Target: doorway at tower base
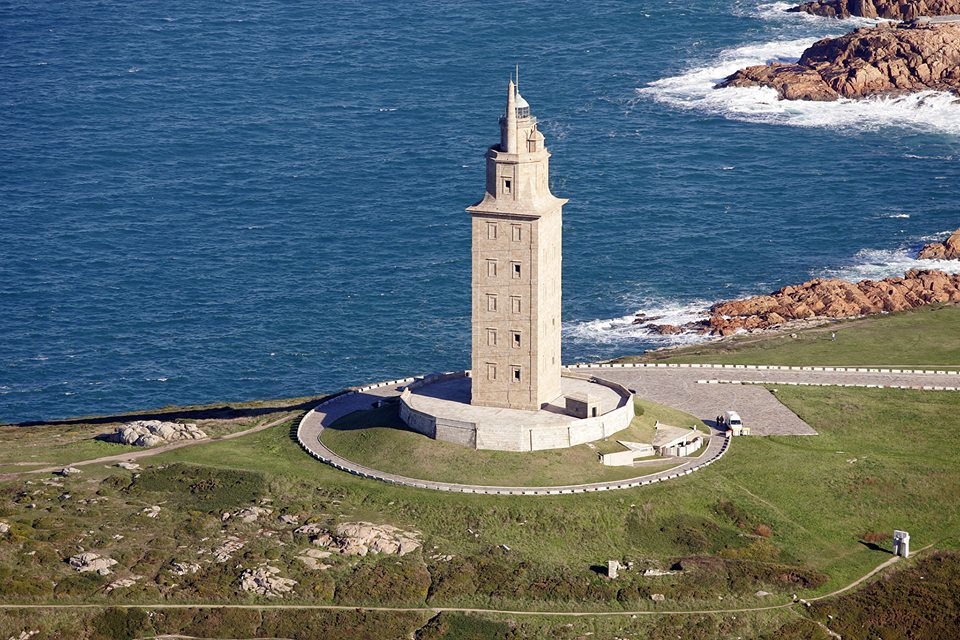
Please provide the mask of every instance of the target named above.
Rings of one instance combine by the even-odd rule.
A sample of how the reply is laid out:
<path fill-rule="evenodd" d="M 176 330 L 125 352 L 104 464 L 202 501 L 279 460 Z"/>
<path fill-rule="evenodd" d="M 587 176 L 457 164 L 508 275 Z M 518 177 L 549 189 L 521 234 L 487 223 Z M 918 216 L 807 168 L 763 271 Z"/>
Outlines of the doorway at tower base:
<path fill-rule="evenodd" d="M 591 376 L 564 372 L 561 381 L 562 395 L 536 411 L 470 405 L 470 372 L 456 372 L 423 377 L 407 386 L 400 396 L 400 417 L 412 430 L 432 438 L 478 449 L 510 451 L 531 451 L 566 448 L 606 438 L 630 426 L 635 414 L 632 393 L 620 384 Z M 589 398 L 589 408 L 585 418 L 582 403 Z"/>

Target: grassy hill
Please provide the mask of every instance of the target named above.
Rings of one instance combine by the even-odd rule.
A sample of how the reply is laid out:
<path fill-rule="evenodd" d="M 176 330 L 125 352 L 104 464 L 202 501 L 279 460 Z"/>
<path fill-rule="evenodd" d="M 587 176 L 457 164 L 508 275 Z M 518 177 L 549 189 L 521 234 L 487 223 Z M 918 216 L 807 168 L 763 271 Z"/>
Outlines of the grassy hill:
<path fill-rule="evenodd" d="M 196 637 L 281 637 L 482 638 L 591 637 L 710 638 L 827 638 L 823 625 L 854 615 L 842 628 L 843 638 L 874 637 L 880 632 L 856 621 L 871 621 L 874 601 L 855 594 L 806 608 L 753 610 L 835 591 L 891 557 L 887 550 L 894 527 L 911 531 L 913 547 L 947 552 L 928 571 L 946 575 L 960 568 L 960 513 L 953 507 L 960 492 L 960 452 L 950 438 L 960 427 L 960 394 L 879 389 L 774 387 L 779 399 L 819 431 L 819 437 L 739 437 L 723 460 L 696 474 L 658 485 L 617 492 L 545 497 L 457 495 L 391 486 L 342 473 L 308 457 L 290 437 L 297 418 L 248 436 L 170 451 L 145 460 L 141 472 L 89 464 L 81 475 L 57 480 L 48 475 L 24 475 L 0 480 L 0 520 L 11 528 L 0 536 L 0 604 L 55 603 L 99 604 L 102 609 L 39 611 L 0 608 L 0 638 L 40 629 L 34 639 L 144 637 L 173 632 Z M 424 548 L 405 556 L 330 557 L 328 570 L 311 570 L 298 556 L 315 546 L 280 515 L 324 529 L 359 519 L 419 531 Z M 917 317 L 920 335 L 911 351 L 928 364 L 935 351 L 923 333 L 938 327 L 947 349 L 960 341 L 955 308 L 878 318 L 840 328 L 838 344 L 883 343 L 893 365 L 911 363 L 897 339 L 910 333 L 903 318 Z M 419 612 L 374 612 L 356 608 L 376 605 L 415 607 L 457 606 L 519 610 L 627 611 L 752 609 L 735 613 L 631 618 L 583 618 Z M 753 341 L 722 352 L 685 355 L 710 360 L 778 354 L 798 364 L 830 337 L 814 331 L 790 343 Z M 923 597 L 939 626 L 955 624 L 956 594 L 948 589 L 924 589 L 910 567 L 926 567 L 923 554 L 892 576 Z M 241 571 L 266 564 L 298 583 L 282 600 L 256 596 L 239 589 Z M 341 611 L 178 608 L 116 609 L 116 604 L 277 604 L 342 605 Z M 64 560 L 82 548 L 118 561 L 109 576 L 75 572 Z M 600 568 L 611 558 L 636 564 L 611 582 Z M 273 511 L 253 522 L 222 515 L 255 506 Z M 232 540 L 243 544 L 224 563 L 212 560 L 213 551 Z M 871 592 L 898 612 L 894 587 Z M 32 437 L 61 433 L 63 425 L 30 427 Z M 388 447 L 377 450 L 380 456 L 410 457 L 417 453 Z M 175 563 L 197 563 L 197 572 L 178 576 Z M 892 625 L 913 624 L 907 612 L 885 618 Z M 641 569 L 680 569 L 673 575 L 644 576 Z M 136 576 L 133 585 L 107 590 L 113 580 Z M 161 508 L 156 519 L 143 514 L 153 505 Z M 888 637 L 909 637 L 907 627 Z"/>

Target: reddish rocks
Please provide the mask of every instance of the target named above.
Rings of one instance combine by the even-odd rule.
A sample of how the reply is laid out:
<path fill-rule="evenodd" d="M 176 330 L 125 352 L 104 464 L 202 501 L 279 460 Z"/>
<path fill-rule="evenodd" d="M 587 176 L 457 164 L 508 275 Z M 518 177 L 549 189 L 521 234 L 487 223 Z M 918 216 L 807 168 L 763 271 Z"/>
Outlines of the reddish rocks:
<path fill-rule="evenodd" d="M 658 324 L 650 324 L 644 326 L 652 331 L 660 335 L 672 335 L 679 334 L 684 332 L 684 328 L 670 324 L 656 325 Z"/>
<path fill-rule="evenodd" d="M 899 94 L 929 90 L 960 91 L 960 22 L 947 23 L 885 24 L 860 29 L 840 37 L 820 40 L 807 49 L 796 64 L 774 63 L 740 69 L 714 88 L 763 86 L 776 89 L 781 99 L 824 101 L 889 94 Z"/>
<path fill-rule="evenodd" d="M 730 335 L 740 330 L 765 329 L 794 320 L 826 318 L 847 318 L 876 313 L 901 311 L 932 303 L 960 303 L 960 274 L 949 274 L 935 270 L 912 270 L 903 277 L 888 278 L 878 281 L 866 280 L 856 283 L 833 279 L 817 279 L 795 286 L 788 286 L 770 295 L 754 297 L 717 304 L 712 307 L 708 332 L 717 335 Z"/>
<path fill-rule="evenodd" d="M 787 10 L 789 12 L 803 12 L 824 17 L 845 18 L 854 16 L 872 18 L 881 18 L 897 20 L 910 20 L 922 16 L 936 16 L 960 14 L 960 0 L 817 0 L 813 0 Z"/>
<path fill-rule="evenodd" d="M 957 229 L 944 243 L 934 243 L 925 245 L 921 250 L 917 258 L 921 259 L 957 260 L 960 259 L 960 229 Z"/>

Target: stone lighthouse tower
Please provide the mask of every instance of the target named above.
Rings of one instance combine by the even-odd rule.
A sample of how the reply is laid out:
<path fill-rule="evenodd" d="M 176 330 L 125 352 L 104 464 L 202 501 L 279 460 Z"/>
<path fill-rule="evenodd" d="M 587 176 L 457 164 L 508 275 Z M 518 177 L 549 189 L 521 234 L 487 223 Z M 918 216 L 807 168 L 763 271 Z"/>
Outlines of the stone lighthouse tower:
<path fill-rule="evenodd" d="M 562 207 L 568 200 L 555 197 L 549 190 L 549 153 L 528 105 L 512 80 L 507 85 L 506 110 L 500 121 L 500 142 L 486 153 L 486 190 L 482 201 L 466 209 L 472 216 L 472 362 L 471 405 L 530 410 L 536 410 L 561 396 L 561 229 Z"/>

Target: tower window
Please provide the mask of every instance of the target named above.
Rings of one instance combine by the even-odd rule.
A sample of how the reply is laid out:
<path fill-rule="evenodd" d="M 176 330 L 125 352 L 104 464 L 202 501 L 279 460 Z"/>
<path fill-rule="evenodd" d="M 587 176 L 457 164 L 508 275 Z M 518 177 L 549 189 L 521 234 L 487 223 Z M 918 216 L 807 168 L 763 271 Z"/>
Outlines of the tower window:
<path fill-rule="evenodd" d="M 496 277 L 497 273 L 497 264 L 496 260 L 487 260 L 487 273 L 488 277 Z"/>
<path fill-rule="evenodd" d="M 521 313 L 521 300 L 520 296 L 511 296 L 511 308 L 513 313 L 517 314 Z"/>
<path fill-rule="evenodd" d="M 496 346 L 497 342 L 497 331 L 494 329 L 487 329 L 487 334 L 488 346 Z"/>
<path fill-rule="evenodd" d="M 513 224 L 512 227 L 512 237 L 513 241 L 521 241 L 522 237 L 522 227 L 518 224 Z"/>
<path fill-rule="evenodd" d="M 505 178 L 503 182 L 504 188 L 504 193 L 507 194 L 511 194 L 512 192 L 512 180 L 508 178 Z"/>
<path fill-rule="evenodd" d="M 493 312 L 497 312 L 497 296 L 494 294 L 487 294 L 487 305 L 488 311 Z"/>
<path fill-rule="evenodd" d="M 521 264 L 518 262 L 512 262 L 512 274 L 514 279 L 519 279 L 521 276 Z"/>
<path fill-rule="evenodd" d="M 519 383 L 521 380 L 521 368 L 518 366 L 511 367 L 512 373 L 512 378 L 513 382 Z"/>
<path fill-rule="evenodd" d="M 521 344 L 521 336 L 520 332 L 512 332 L 512 344 L 514 348 L 520 348 Z"/>
<path fill-rule="evenodd" d="M 497 239 L 497 223 L 493 222 L 487 222 L 487 231 L 488 239 L 494 240 Z"/>
<path fill-rule="evenodd" d="M 492 363 L 487 363 L 487 376 L 489 381 L 495 381 L 497 377 L 497 368 L 496 364 Z"/>

